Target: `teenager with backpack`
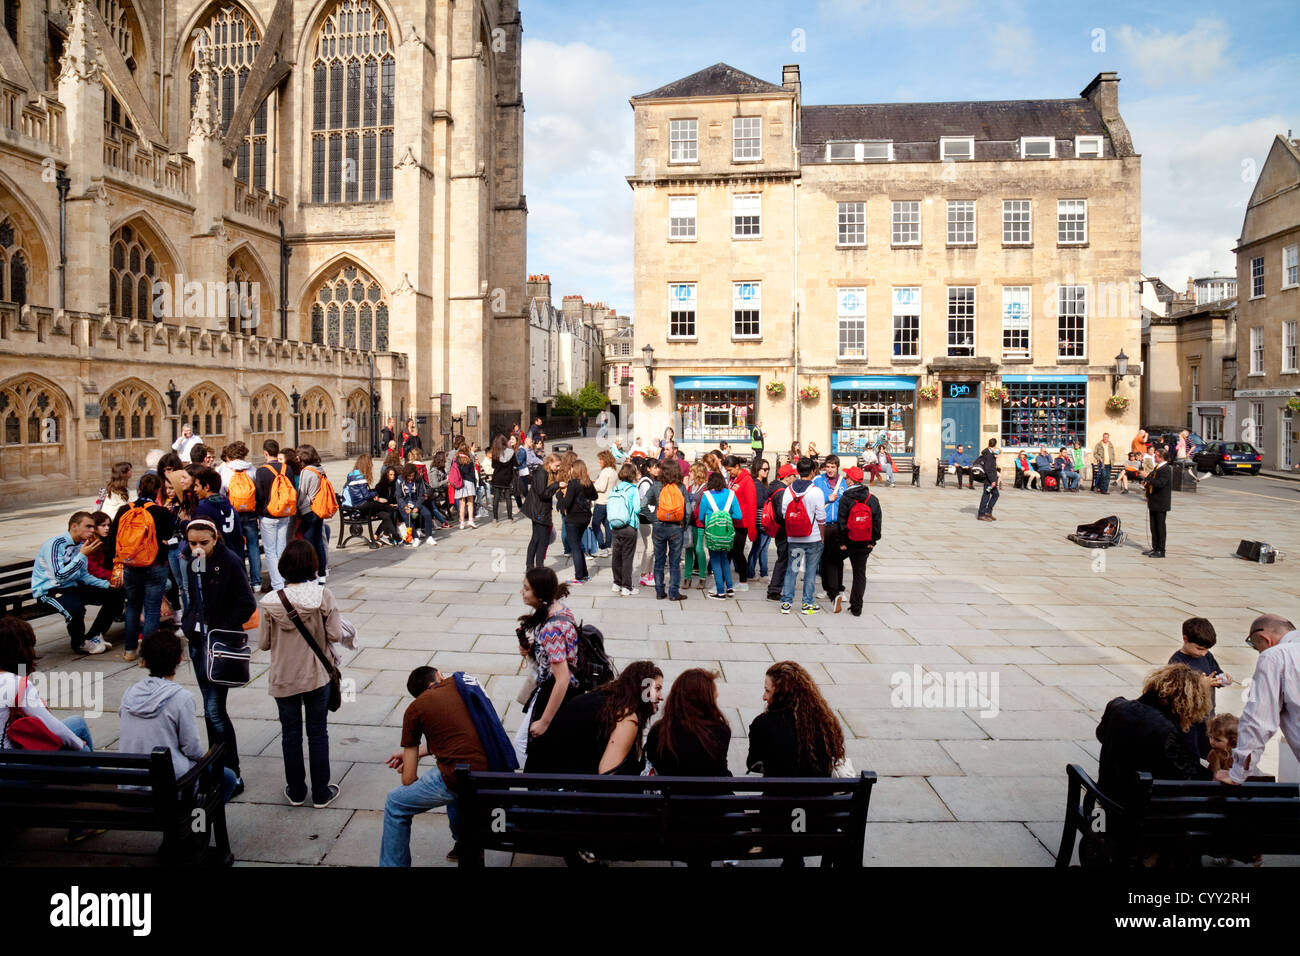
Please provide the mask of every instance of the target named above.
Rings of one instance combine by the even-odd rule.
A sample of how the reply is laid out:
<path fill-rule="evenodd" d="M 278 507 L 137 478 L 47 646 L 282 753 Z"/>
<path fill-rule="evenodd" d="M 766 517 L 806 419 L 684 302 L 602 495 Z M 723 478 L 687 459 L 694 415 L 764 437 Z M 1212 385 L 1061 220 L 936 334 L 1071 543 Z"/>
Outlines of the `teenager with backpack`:
<path fill-rule="evenodd" d="M 377 515 L 380 523 L 377 538 L 379 544 L 396 544 L 397 533 L 392 516 L 392 507 L 388 499 L 383 501 L 371 485 L 373 477 L 373 462 L 371 456 L 363 453 L 354 461 L 354 468 L 348 473 L 343 491 L 344 504 L 359 511 L 363 516 Z M 426 499 L 425 506 L 429 505 Z"/>
<path fill-rule="evenodd" d="M 844 589 L 843 580 L 843 563 L 845 554 L 841 549 L 840 530 L 837 522 L 839 499 L 846 486 L 846 480 L 840 473 L 840 459 L 836 454 L 830 454 L 823 459 L 823 472 L 814 479 L 814 485 L 821 491 L 825 501 L 825 538 L 820 570 L 823 587 L 828 600 L 840 604 L 839 598 Z"/>
<path fill-rule="evenodd" d="M 554 495 L 559 483 L 554 479 L 560 467 L 559 455 L 550 454 L 532 470 L 528 480 L 529 487 L 525 503 L 526 511 L 531 520 L 532 532 L 526 555 L 526 570 L 543 567 L 546 559 L 546 553 L 553 535 L 554 509 Z"/>
<path fill-rule="evenodd" d="M 416 516 L 421 518 L 424 543 L 431 545 L 436 544 L 433 533 L 435 525 L 432 513 L 425 504 L 428 488 L 415 463 L 409 461 L 404 467 L 397 485 L 397 503 L 402 523 L 409 528 L 413 528 Z M 412 530 L 412 544 L 417 547 L 420 543 L 418 534 Z"/>
<path fill-rule="evenodd" d="M 732 582 L 731 557 L 734 541 L 737 534 L 736 524 L 743 521 L 740 504 L 734 491 L 726 488 L 726 482 L 720 472 L 712 472 L 707 479 L 706 491 L 700 496 L 699 517 L 703 523 L 705 544 L 709 551 L 710 565 L 714 578 L 714 590 L 705 592 L 707 597 L 719 600 L 734 596 L 735 591 Z"/>
<path fill-rule="evenodd" d="M 788 563 L 788 542 L 783 521 L 784 500 L 790 485 L 797 475 L 796 467 L 788 463 L 778 466 L 778 479 L 771 489 L 764 506 L 761 524 L 764 530 L 774 540 L 777 555 L 767 587 L 767 600 L 781 602 L 786 570 Z"/>
<path fill-rule="evenodd" d="M 499 509 L 503 500 L 506 504 L 508 520 L 514 521 L 513 499 L 510 494 L 517 474 L 517 467 L 514 443 L 504 435 L 498 435 L 493 442 L 490 455 L 492 470 L 491 478 L 493 522 L 499 521 Z"/>
<path fill-rule="evenodd" d="M 637 544 L 640 516 L 640 499 L 637 489 L 638 471 L 631 462 L 626 461 L 619 467 L 617 484 L 611 489 L 607 501 L 607 518 L 611 528 L 612 542 L 612 555 L 613 591 L 624 596 L 630 596 L 640 592 L 633 574 L 633 561 Z"/>
<path fill-rule="evenodd" d="M 245 545 L 238 519 L 231 504 L 221 492 L 221 479 L 216 470 L 191 465 L 191 472 L 195 480 L 195 492 L 199 500 L 195 513 L 196 518 L 202 517 L 212 521 L 221 533 L 223 542 L 237 557 L 242 565 L 245 559 Z"/>
<path fill-rule="evenodd" d="M 182 624 L 194 672 L 204 704 L 204 713 L 209 745 L 224 743 L 220 764 L 235 774 L 236 782 L 232 797 L 243 790 L 235 728 L 227 709 L 228 686 L 209 681 L 207 661 L 209 634 L 213 631 L 241 632 L 257 611 L 257 605 L 245 575 L 243 562 L 221 540 L 216 526 L 207 518 L 197 517 L 187 525 L 185 547 L 181 555 L 186 571 L 191 599 L 186 606 Z"/>
<path fill-rule="evenodd" d="M 782 594 L 781 612 L 786 615 L 791 611 L 795 585 L 801 562 L 803 573 L 803 589 L 801 613 L 812 616 L 821 610 L 814 601 L 817 573 L 823 548 L 825 520 L 825 500 L 821 490 L 813 483 L 814 459 L 806 456 L 799 459 L 797 466 L 798 477 L 790 486 L 782 500 L 783 520 L 787 537 L 788 561 Z"/>
<path fill-rule="evenodd" d="M 691 521 L 684 534 L 683 547 L 685 554 L 685 566 L 683 574 L 683 589 L 690 590 L 692 575 L 698 576 L 699 590 L 704 590 L 710 573 L 707 551 L 703 538 L 703 526 L 698 517 L 700 500 L 707 487 L 708 470 L 702 461 L 697 461 L 690 466 L 688 476 L 685 482 L 686 504 Z"/>
<path fill-rule="evenodd" d="M 733 537 L 731 557 L 736 576 L 735 591 L 748 591 L 748 560 L 746 554 L 747 540 L 751 545 L 757 541 L 757 496 L 752 475 L 743 466 L 739 457 L 728 453 L 721 462 L 728 476 L 727 487 L 734 492 L 740 507 L 741 518 L 736 525 L 736 533 Z"/>
<path fill-rule="evenodd" d="M 662 466 L 658 459 L 647 458 L 640 463 L 641 475 L 637 487 L 641 504 L 640 521 L 638 527 L 638 534 L 641 558 L 639 564 L 640 586 L 649 586 L 654 583 L 653 572 L 653 544 L 651 538 L 654 522 L 654 503 L 657 499 Z"/>
<path fill-rule="evenodd" d="M 281 451 L 278 441 L 268 439 L 263 442 L 264 463 L 257 469 L 255 477 L 259 530 L 270 580 L 269 586 L 263 586 L 263 592 L 284 587 L 284 580 L 279 576 L 278 561 L 288 542 L 289 523 L 298 506 L 298 495 L 287 466 L 280 457 Z"/>
<path fill-rule="evenodd" d="M 973 477 L 976 471 L 982 471 L 984 487 L 977 515 L 977 520 L 997 521 L 992 512 L 1000 494 L 1000 482 L 997 463 L 997 439 L 992 437 L 972 468 Z"/>
<path fill-rule="evenodd" d="M 748 557 L 748 577 L 752 579 L 760 577 L 766 579 L 768 575 L 767 549 L 772 537 L 763 530 L 760 520 L 757 524 L 757 539 L 750 549 Z M 766 502 L 774 487 L 769 481 L 770 467 L 764 458 L 756 458 L 751 465 L 755 495 L 756 514 L 761 518 Z"/>
<path fill-rule="evenodd" d="M 260 587 L 262 570 L 260 548 L 260 520 L 257 512 L 256 469 L 248 460 L 249 450 L 245 443 L 237 441 L 227 445 L 223 453 L 224 463 L 217 469 L 222 479 L 222 490 L 236 513 L 244 541 L 250 582 L 255 587 Z"/>
<path fill-rule="evenodd" d="M 859 467 L 849 467 L 843 473 L 849 484 L 841 496 L 837 513 L 837 538 L 840 553 L 850 561 L 852 577 L 850 591 L 850 614 L 861 617 L 866 584 L 865 572 L 867 560 L 881 536 L 881 510 L 878 498 L 871 494 L 865 482 L 865 473 Z M 835 598 L 834 613 L 842 612 L 843 597 L 841 593 Z"/>
<path fill-rule="evenodd" d="M 567 699 L 580 693 L 576 672 L 579 636 L 576 617 L 563 601 L 569 594 L 569 588 L 560 582 L 552 568 L 536 567 L 527 570 L 520 595 L 531 611 L 519 617 L 516 632 L 521 656 L 532 660 L 534 689 L 523 702 L 523 714 L 514 742 L 519 764 L 525 767 L 532 741 L 546 734 L 556 714 Z"/>
<path fill-rule="evenodd" d="M 604 448 L 598 454 L 599 472 L 593 483 L 597 491 L 597 497 L 593 510 L 592 530 L 597 540 L 598 556 L 609 556 L 612 545 L 612 535 L 607 516 L 608 496 L 618 480 L 617 464 L 612 453 Z"/>
<path fill-rule="evenodd" d="M 125 593 L 125 615 L 124 660 L 136 661 L 139 637 L 143 633 L 149 633 L 158 628 L 162 602 L 169 578 L 169 540 L 175 536 L 175 524 L 171 511 L 155 503 L 163 485 L 158 475 L 146 474 L 140 479 L 135 502 L 118 510 L 107 543 L 115 556 L 115 565 L 123 566 L 123 585 Z"/>
<path fill-rule="evenodd" d="M 564 536 L 573 560 L 574 577 L 568 582 L 570 586 L 585 585 L 590 579 L 582 539 L 584 533 L 590 525 L 592 516 L 592 503 L 598 495 L 584 461 L 578 460 L 573 462 L 567 471 L 561 470 L 558 475 L 560 479 L 554 489 L 563 517 Z"/>
<path fill-rule="evenodd" d="M 321 460 L 314 446 L 302 445 L 297 450 L 302 469 L 298 477 L 298 512 L 301 535 L 316 550 L 318 562 L 318 584 L 325 585 L 327 574 L 328 553 L 324 522 L 337 513 L 337 501 L 333 487 L 321 468 Z"/>
<path fill-rule="evenodd" d="M 685 600 L 687 596 L 681 592 L 681 558 L 683 535 L 690 529 L 692 516 L 687 512 L 685 491 L 682 484 L 682 472 L 677 459 L 669 459 L 661 467 L 660 485 L 655 503 L 655 521 L 652 533 L 654 556 L 654 580 L 657 599 Z M 665 569 L 668 579 L 665 592 Z"/>
<path fill-rule="evenodd" d="M 449 467 L 449 484 L 454 494 L 454 503 L 459 515 L 459 529 L 475 528 L 476 490 L 478 479 L 478 473 L 470 447 L 463 444 L 457 448 L 454 461 Z"/>
<path fill-rule="evenodd" d="M 87 639 L 84 620 L 86 604 L 102 605 L 101 611 L 96 618 L 91 631 L 97 635 L 103 633 L 112 622 L 112 617 L 104 620 L 106 608 L 115 605 L 108 581 L 91 573 L 88 560 L 90 554 L 105 549 L 108 543 L 97 535 L 91 513 L 79 510 L 69 519 L 67 532 L 56 536 L 43 544 L 33 564 L 31 587 L 35 600 L 57 611 L 65 619 L 73 653 L 100 654 L 112 648 L 98 636 Z"/>

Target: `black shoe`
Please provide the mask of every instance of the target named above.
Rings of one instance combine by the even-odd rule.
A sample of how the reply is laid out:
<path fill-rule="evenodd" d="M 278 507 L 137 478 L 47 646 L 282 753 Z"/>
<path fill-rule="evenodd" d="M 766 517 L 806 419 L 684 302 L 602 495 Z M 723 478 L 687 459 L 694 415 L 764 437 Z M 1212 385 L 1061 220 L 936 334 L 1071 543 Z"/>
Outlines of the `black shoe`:
<path fill-rule="evenodd" d="M 1143 556 L 1150 556 L 1154 553 L 1154 549 L 1147 549 L 1142 552 Z"/>
<path fill-rule="evenodd" d="M 236 783 L 230 795 L 231 799 L 245 793 L 245 784 L 241 776 L 237 773 Z"/>
<path fill-rule="evenodd" d="M 1162 559 L 1166 557 L 1165 551 L 1153 551 L 1149 556 L 1153 558 L 1158 558 Z"/>
<path fill-rule="evenodd" d="M 656 593 L 656 600 L 665 600 L 667 596 L 665 593 Z"/>
<path fill-rule="evenodd" d="M 772 593 L 770 592 L 766 594 L 767 600 L 779 602 L 781 601 L 781 595 L 778 593 Z"/>

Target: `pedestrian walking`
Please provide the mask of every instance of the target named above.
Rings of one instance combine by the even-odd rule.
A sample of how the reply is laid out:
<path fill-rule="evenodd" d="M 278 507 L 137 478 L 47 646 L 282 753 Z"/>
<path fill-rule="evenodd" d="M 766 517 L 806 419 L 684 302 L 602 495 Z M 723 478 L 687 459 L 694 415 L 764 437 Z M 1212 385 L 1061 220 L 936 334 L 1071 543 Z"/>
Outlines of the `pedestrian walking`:
<path fill-rule="evenodd" d="M 279 559 L 287 546 L 289 525 L 297 506 L 297 498 L 287 466 L 280 457 L 280 446 L 274 439 L 266 439 L 263 444 L 264 462 L 257 470 L 254 478 L 259 532 L 270 580 L 268 585 L 262 587 L 263 593 L 285 586 L 278 570 Z"/>
<path fill-rule="evenodd" d="M 1172 470 L 1167 461 L 1168 451 L 1163 445 L 1154 450 L 1155 469 L 1139 471 L 1139 477 L 1145 487 L 1149 516 L 1151 543 L 1151 548 L 1143 552 L 1145 556 L 1153 558 L 1164 558 L 1166 554 L 1167 515 L 1171 508 Z"/>
<path fill-rule="evenodd" d="M 571 465 L 567 472 L 562 470 L 559 474 L 557 501 L 562 514 L 565 539 L 572 557 L 574 571 L 573 578 L 568 582 L 570 586 L 585 585 L 590 579 L 582 538 L 592 520 L 592 504 L 598 495 L 590 477 L 585 462 L 578 460 Z"/>
<path fill-rule="evenodd" d="M 609 493 L 607 501 L 607 519 L 611 528 L 612 540 L 611 550 L 613 580 L 612 591 L 628 597 L 640 592 L 633 571 L 633 561 L 637 545 L 640 509 L 640 499 L 637 490 L 638 473 L 636 467 L 630 462 L 625 461 L 619 468 L 617 482 Z"/>
<path fill-rule="evenodd" d="M 525 510 L 532 524 L 532 533 L 526 556 L 526 570 L 545 566 L 546 553 L 554 534 L 554 496 L 558 489 L 557 475 L 560 465 L 559 455 L 550 454 L 533 469 L 528 479 L 529 489 L 525 501 Z"/>
<path fill-rule="evenodd" d="M 661 464 L 657 458 L 648 457 L 641 462 L 641 475 L 637 487 L 641 503 L 641 509 L 638 527 L 638 535 L 641 558 L 639 564 L 639 582 L 641 586 L 653 586 L 653 544 L 651 540 L 661 472 Z"/>
<path fill-rule="evenodd" d="M 1000 494 L 1000 480 L 997 462 L 997 439 L 992 438 L 981 453 L 972 469 L 972 476 L 976 467 L 983 470 L 984 489 L 982 494 L 977 516 L 977 520 L 996 521 L 996 517 L 992 513 Z"/>
<path fill-rule="evenodd" d="M 802 567 L 803 589 L 801 613 L 812 616 L 821 610 L 814 600 L 817 575 L 823 548 L 825 521 L 825 501 L 822 491 L 813 483 L 814 461 L 810 456 L 801 457 L 796 467 L 798 476 L 782 499 L 782 516 L 786 531 L 788 559 L 782 594 L 781 612 L 787 614 L 791 612 L 796 580 Z"/>
<path fill-rule="evenodd" d="M 1111 442 L 1109 433 L 1104 433 L 1101 439 L 1093 449 L 1093 456 L 1095 460 L 1095 486 L 1097 491 L 1102 494 L 1108 494 L 1112 467 L 1116 462 L 1116 453 L 1115 448 Z"/>
<path fill-rule="evenodd" d="M 840 461 L 837 455 L 831 454 L 824 459 L 824 471 L 814 479 L 814 484 L 821 492 L 825 500 L 825 538 L 820 571 L 824 590 L 828 600 L 834 602 L 838 611 L 842 600 L 840 596 L 843 590 L 843 563 L 847 553 L 841 546 L 841 532 L 838 520 L 839 499 L 846 485 L 845 478 L 839 473 Z"/>
<path fill-rule="evenodd" d="M 692 523 L 686 508 L 686 497 L 682 482 L 682 472 L 677 460 L 671 458 L 662 466 L 660 487 L 656 500 L 656 518 L 652 534 L 654 553 L 654 580 L 657 599 L 685 600 L 687 596 L 681 592 L 681 557 L 683 537 Z"/>
<path fill-rule="evenodd" d="M 871 494 L 866 484 L 863 470 L 855 466 L 845 469 L 844 474 L 848 484 L 838 503 L 837 514 L 837 538 L 841 552 L 849 560 L 851 568 L 850 613 L 854 616 L 861 616 L 866 584 L 866 563 L 882 534 L 882 517 L 879 499 Z M 835 600 L 834 613 L 841 613 L 843 597 L 841 593 Z"/>
<path fill-rule="evenodd" d="M 598 452 L 599 472 L 593 483 L 598 494 L 593 509 L 592 529 L 597 542 L 598 556 L 609 556 L 612 545 L 612 532 L 607 515 L 608 496 L 618 481 L 618 473 L 614 455 L 607 449 Z"/>
<path fill-rule="evenodd" d="M 761 522 L 757 522 L 757 539 L 750 549 L 748 559 L 748 575 L 750 579 L 760 578 L 766 580 L 768 576 L 768 547 L 772 537 L 763 530 Z M 752 465 L 752 472 L 756 497 L 756 514 L 760 516 L 773 489 L 774 483 L 769 482 L 770 466 L 762 457 L 755 459 Z"/>
<path fill-rule="evenodd" d="M 722 464 L 728 476 L 727 485 L 735 494 L 740 507 L 741 517 L 737 523 L 730 557 L 736 573 L 735 591 L 748 591 L 748 561 L 746 555 L 747 542 L 751 544 L 757 541 L 757 496 L 752 476 L 743 466 L 740 458 L 729 453 L 723 459 Z"/>

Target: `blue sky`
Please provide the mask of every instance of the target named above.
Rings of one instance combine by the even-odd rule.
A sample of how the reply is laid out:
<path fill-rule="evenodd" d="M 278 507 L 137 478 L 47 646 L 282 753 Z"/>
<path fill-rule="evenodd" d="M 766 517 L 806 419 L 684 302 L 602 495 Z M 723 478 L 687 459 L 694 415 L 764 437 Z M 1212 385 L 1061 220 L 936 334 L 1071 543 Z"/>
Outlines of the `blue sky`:
<path fill-rule="evenodd" d="M 1232 253 L 1256 169 L 1262 165 L 1275 133 L 1300 132 L 1300 5 L 1293 0 L 1183 3 L 1032 3 L 1009 0 L 841 0 L 641 3 L 522 0 L 525 188 L 529 205 L 528 272 L 550 274 L 554 298 L 573 293 L 631 312 L 633 283 L 631 192 L 623 178 L 633 172 L 632 112 L 627 99 L 721 61 L 779 85 L 783 63 L 800 64 L 804 104 L 1074 97 L 1102 69 L 1120 73 L 1120 108 L 1143 160 L 1143 269 L 1179 288 L 1189 276 L 1236 270 Z"/>

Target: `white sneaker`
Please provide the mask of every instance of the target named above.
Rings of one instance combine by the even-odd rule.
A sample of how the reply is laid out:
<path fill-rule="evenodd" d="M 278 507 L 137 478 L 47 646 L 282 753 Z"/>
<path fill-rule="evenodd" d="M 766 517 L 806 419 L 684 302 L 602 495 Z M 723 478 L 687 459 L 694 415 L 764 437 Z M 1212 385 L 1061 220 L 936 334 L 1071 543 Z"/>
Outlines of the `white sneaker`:
<path fill-rule="evenodd" d="M 471 529 L 476 529 L 479 527 L 478 526 L 475 522 L 471 520 L 467 526 Z"/>
<path fill-rule="evenodd" d="M 427 545 L 436 545 L 436 541 L 431 534 L 424 539 L 424 543 Z"/>
<path fill-rule="evenodd" d="M 635 587 L 630 589 L 624 588 L 620 592 L 622 596 L 632 596 L 640 593 L 640 588 Z"/>
<path fill-rule="evenodd" d="M 95 655 L 107 652 L 111 647 L 98 637 L 93 639 L 84 641 L 79 650 L 82 653 Z"/>
<path fill-rule="evenodd" d="M 615 583 L 616 584 L 612 584 L 611 589 L 612 593 L 620 593 L 624 590 L 619 585 Z"/>
<path fill-rule="evenodd" d="M 174 611 L 173 616 L 173 623 L 180 626 L 183 622 L 183 611 Z"/>

